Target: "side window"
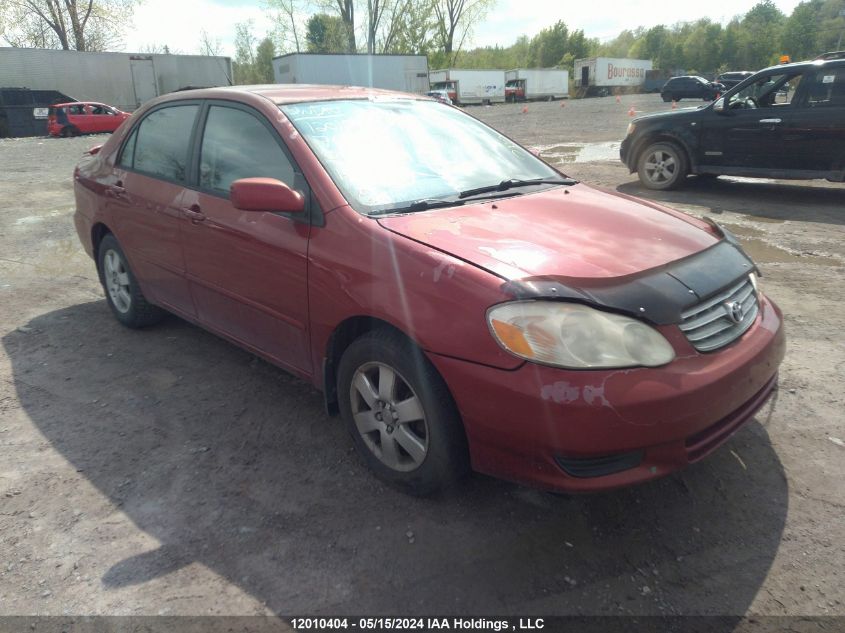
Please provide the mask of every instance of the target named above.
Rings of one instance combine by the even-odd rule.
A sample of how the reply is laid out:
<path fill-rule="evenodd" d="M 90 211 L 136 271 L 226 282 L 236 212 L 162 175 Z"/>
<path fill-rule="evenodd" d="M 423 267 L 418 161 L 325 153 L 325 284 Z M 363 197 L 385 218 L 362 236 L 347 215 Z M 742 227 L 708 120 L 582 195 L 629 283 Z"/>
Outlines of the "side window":
<path fill-rule="evenodd" d="M 242 110 L 223 106 L 210 106 L 201 147 L 199 182 L 201 188 L 228 193 L 231 183 L 241 178 L 256 177 L 274 178 L 294 187 L 294 168 L 279 144 L 276 133 L 267 128 L 257 117 Z"/>
<path fill-rule="evenodd" d="M 105 106 L 100 105 L 92 106 L 92 114 L 97 115 L 114 115 L 114 112 Z"/>
<path fill-rule="evenodd" d="M 808 77 L 807 105 L 812 108 L 837 106 L 841 107 L 845 106 L 845 66 L 818 70 L 815 76 Z"/>
<path fill-rule="evenodd" d="M 86 115 L 84 104 L 78 104 L 68 107 L 69 114 L 78 116 L 81 115 Z"/>
<path fill-rule="evenodd" d="M 137 138 L 129 141 L 133 143 L 133 165 L 134 169 L 168 180 L 181 181 L 185 179 L 189 149 L 189 144 L 195 117 L 198 109 L 198 105 L 177 105 L 156 110 L 143 119 L 134 134 Z"/>
<path fill-rule="evenodd" d="M 136 127 L 132 132 L 128 140 L 125 144 L 122 150 L 118 163 L 119 166 L 129 169 L 134 169 L 134 157 L 138 128 Z"/>

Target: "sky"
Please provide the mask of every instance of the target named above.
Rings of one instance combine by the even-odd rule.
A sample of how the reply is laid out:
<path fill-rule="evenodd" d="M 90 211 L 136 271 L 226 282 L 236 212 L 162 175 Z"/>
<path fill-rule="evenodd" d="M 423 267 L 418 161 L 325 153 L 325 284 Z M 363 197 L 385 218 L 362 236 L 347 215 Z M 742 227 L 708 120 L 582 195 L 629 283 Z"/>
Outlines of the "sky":
<path fill-rule="evenodd" d="M 725 23 L 735 15 L 744 13 L 756 4 L 757 0 L 680 0 L 661 3 L 611 0 L 498 0 L 496 7 L 476 28 L 469 46 L 499 45 L 508 46 L 521 34 L 532 36 L 542 29 L 562 19 L 572 29 L 583 29 L 587 36 L 608 40 L 624 29 L 694 20 L 704 17 L 701 10 L 706 9 L 706 17 Z M 234 23 L 253 20 L 255 34 L 260 37 L 272 28 L 259 0 L 145 0 L 136 9 L 134 18 L 135 28 L 127 34 L 124 50 L 133 52 L 152 45 L 168 45 L 173 52 L 197 53 L 203 28 L 213 38 L 220 38 L 224 55 L 233 55 Z M 775 0 L 775 4 L 788 15 L 797 4 L 799 0 Z"/>

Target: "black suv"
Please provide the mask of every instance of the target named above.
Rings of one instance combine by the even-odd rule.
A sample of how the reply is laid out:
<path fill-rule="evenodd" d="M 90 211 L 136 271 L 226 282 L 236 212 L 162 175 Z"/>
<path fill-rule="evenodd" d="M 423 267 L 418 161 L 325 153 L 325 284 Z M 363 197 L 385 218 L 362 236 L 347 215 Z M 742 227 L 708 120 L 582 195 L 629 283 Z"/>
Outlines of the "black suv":
<path fill-rule="evenodd" d="M 708 82 L 705 78 L 698 76 L 680 76 L 670 78 L 664 85 L 661 91 L 661 96 L 665 102 L 674 101 L 679 101 L 683 98 L 695 98 L 707 100 L 714 100 L 726 88 L 720 84 L 713 82 Z"/>
<path fill-rule="evenodd" d="M 632 172 L 637 171 L 642 184 L 652 189 L 669 189 L 680 185 L 689 173 L 704 176 L 728 175 L 790 179 L 809 179 L 822 178 L 837 182 L 845 182 L 845 51 L 825 54 L 813 61 L 780 65 L 759 71 L 730 90 L 714 103 L 694 109 L 657 113 L 633 119 L 620 149 L 620 157 Z"/>

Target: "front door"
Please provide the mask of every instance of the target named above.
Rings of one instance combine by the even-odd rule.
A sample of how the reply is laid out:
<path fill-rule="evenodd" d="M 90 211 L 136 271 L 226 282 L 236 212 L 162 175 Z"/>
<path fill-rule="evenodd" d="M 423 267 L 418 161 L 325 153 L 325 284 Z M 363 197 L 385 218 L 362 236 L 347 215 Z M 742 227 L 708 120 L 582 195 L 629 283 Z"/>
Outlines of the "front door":
<path fill-rule="evenodd" d="M 122 148 L 110 182 L 106 186 L 108 205 L 117 237 L 125 251 L 146 295 L 152 300 L 191 318 L 195 313 L 187 282 L 180 235 L 183 214 L 181 201 L 185 184 L 191 136 L 200 105 L 196 103 L 168 106 L 151 111 L 134 129 Z"/>
<path fill-rule="evenodd" d="M 184 221 L 182 235 L 188 274 L 199 320 L 212 328 L 294 370 L 310 375 L 312 371 L 308 343 L 307 254 L 310 226 L 305 215 L 242 211 L 234 208 L 229 201 L 229 186 L 236 180 L 249 177 L 268 177 L 277 179 L 307 195 L 307 185 L 291 159 L 278 134 L 261 114 L 244 106 L 213 102 L 208 106 L 198 158 L 195 190 L 187 190 L 182 204 L 190 210 L 191 218 Z"/>
<path fill-rule="evenodd" d="M 718 112 L 712 108 L 701 123 L 700 164 L 729 167 L 739 169 L 786 169 L 788 161 L 783 148 L 784 131 L 795 107 L 794 96 L 799 93 L 796 89 L 789 91 L 787 87 L 800 81 L 801 72 L 793 70 L 788 72 L 778 70 L 767 74 L 742 90 L 726 98 L 724 111 Z"/>
<path fill-rule="evenodd" d="M 99 133 L 106 132 L 113 132 L 119 124 L 119 120 L 114 110 L 102 104 L 90 104 L 91 112 L 92 130 Z"/>

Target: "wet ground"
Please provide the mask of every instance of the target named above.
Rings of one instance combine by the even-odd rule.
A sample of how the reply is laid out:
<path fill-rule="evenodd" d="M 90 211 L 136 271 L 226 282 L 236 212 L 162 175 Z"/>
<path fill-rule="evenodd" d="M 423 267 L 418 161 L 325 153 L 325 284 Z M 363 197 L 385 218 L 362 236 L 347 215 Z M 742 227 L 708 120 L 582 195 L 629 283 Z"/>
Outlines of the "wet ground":
<path fill-rule="evenodd" d="M 297 379 L 174 317 L 146 332 L 129 331 L 115 324 L 105 305 L 92 263 L 80 249 L 72 225 L 71 169 L 83 150 L 100 138 L 0 140 L 0 614 L 209 614 L 315 613 L 378 614 L 448 613 L 548 615 L 581 613 L 604 614 L 845 615 L 845 485 L 845 344 L 845 190 L 841 184 L 691 178 L 679 192 L 647 192 L 615 158 L 629 112 L 669 109 L 654 95 L 554 103 L 497 106 L 470 110 L 583 181 L 627 194 L 640 195 L 719 221 L 740 238 L 763 270 L 763 288 L 785 312 L 790 347 L 781 372 L 781 389 L 759 415 L 716 453 L 687 471 L 644 486 L 595 496 L 559 497 L 478 476 L 436 499 L 411 499 L 376 483 L 356 457 L 340 423 L 324 415 L 320 395 Z"/>

